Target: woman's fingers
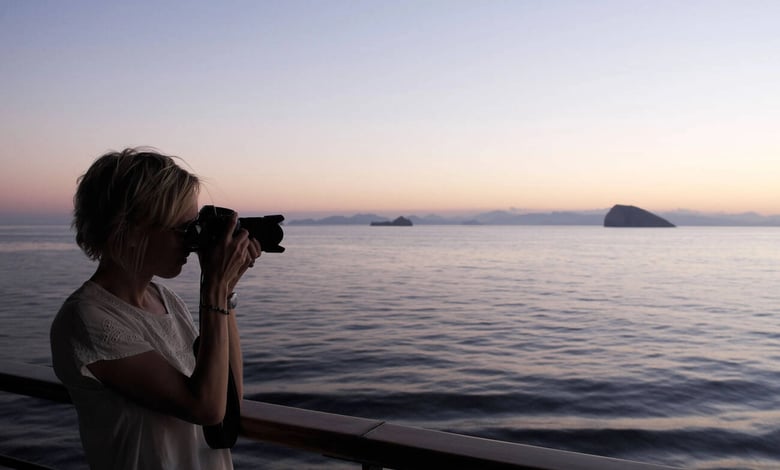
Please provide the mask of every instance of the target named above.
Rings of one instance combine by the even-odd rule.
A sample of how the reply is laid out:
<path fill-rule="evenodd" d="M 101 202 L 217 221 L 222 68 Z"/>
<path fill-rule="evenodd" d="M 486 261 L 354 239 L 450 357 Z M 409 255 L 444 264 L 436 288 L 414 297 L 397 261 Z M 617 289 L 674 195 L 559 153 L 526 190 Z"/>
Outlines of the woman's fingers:
<path fill-rule="evenodd" d="M 249 267 L 253 267 L 255 260 L 261 256 L 262 252 L 260 243 L 255 239 L 251 239 L 248 247 L 248 251 Z"/>

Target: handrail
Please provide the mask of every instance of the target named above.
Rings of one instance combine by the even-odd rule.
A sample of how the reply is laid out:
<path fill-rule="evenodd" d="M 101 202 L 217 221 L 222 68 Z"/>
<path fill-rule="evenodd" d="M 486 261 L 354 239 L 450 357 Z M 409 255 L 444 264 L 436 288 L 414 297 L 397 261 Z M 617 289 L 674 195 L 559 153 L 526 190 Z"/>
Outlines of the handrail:
<path fill-rule="evenodd" d="M 241 435 L 252 440 L 274 443 L 363 464 L 363 468 L 461 468 L 535 470 L 662 470 L 670 467 L 481 438 L 388 423 L 383 421 L 309 410 L 249 400 L 244 400 L 242 404 Z M 5 362 L 0 363 L 0 390 L 63 403 L 71 403 L 67 390 L 58 380 L 50 367 Z"/>

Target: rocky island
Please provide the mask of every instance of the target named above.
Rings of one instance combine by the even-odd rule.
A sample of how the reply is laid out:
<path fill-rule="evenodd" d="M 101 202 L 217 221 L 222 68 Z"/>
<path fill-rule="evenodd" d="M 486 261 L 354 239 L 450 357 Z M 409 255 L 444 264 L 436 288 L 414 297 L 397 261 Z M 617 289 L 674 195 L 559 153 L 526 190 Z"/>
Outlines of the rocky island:
<path fill-rule="evenodd" d="M 369 226 L 413 226 L 412 221 L 407 218 L 401 216 L 392 221 L 379 221 L 371 222 Z"/>
<path fill-rule="evenodd" d="M 604 219 L 604 227 L 674 227 L 676 226 L 663 218 L 643 209 L 634 206 L 626 205 L 615 205 L 609 210 Z"/>

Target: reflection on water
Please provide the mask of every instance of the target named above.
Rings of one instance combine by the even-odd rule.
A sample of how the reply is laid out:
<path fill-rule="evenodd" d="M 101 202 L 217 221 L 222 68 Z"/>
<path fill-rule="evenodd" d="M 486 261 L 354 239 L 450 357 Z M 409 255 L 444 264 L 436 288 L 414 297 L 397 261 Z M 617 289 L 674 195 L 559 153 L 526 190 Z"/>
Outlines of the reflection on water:
<path fill-rule="evenodd" d="M 612 230 L 599 227 L 489 227 L 419 226 L 402 230 L 372 227 L 293 227 L 286 227 L 285 254 L 265 254 L 240 287 L 240 314 L 248 396 L 271 402 L 545 446 L 694 468 L 777 468 L 780 464 L 777 447 L 780 386 L 778 306 L 780 302 L 780 251 L 776 250 L 777 229 L 731 228 L 681 228 L 670 230 Z M 0 250 L 4 318 L 12 320 L 0 335 L 3 357 L 40 364 L 48 364 L 48 323 L 65 296 L 87 278 L 95 266 L 76 250 L 55 248 L 72 243 L 65 227 L 43 233 L 0 230 L 0 243 L 30 243 L 31 249 Z M 193 308 L 197 301 L 197 262 L 191 259 L 180 278 L 168 282 Z M 260 452 L 281 460 L 281 450 L 242 443 L 236 457 L 238 467 L 253 468 Z M 27 448 L 9 434 L 17 433 L 35 441 L 35 434 L 11 427 L 0 431 L 4 448 Z M 74 435 L 59 431 L 44 439 L 45 446 L 67 449 Z M 0 411 L 7 421 L 19 405 L 1 402 Z M 52 411 L 44 404 L 28 414 L 50 417 Z"/>

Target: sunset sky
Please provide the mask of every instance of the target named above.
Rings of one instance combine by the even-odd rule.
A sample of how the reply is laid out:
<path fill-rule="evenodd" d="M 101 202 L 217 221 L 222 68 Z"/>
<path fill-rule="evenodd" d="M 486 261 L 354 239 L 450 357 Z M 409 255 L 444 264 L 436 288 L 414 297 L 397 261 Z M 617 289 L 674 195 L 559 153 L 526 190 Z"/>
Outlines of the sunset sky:
<path fill-rule="evenodd" d="M 235 208 L 244 213 L 284 213 L 291 216 L 372 212 L 389 216 L 493 210 L 534 211 L 600 209 L 624 202 L 658 212 L 681 208 L 702 211 L 780 213 L 780 1 L 631 1 L 455 1 L 141 1 L 133 2 L 0 0 L 0 219 L 14 212 L 68 214 L 77 178 L 96 157 L 109 150 L 146 145 L 183 158 L 195 173 L 208 179 L 202 201 Z"/>

